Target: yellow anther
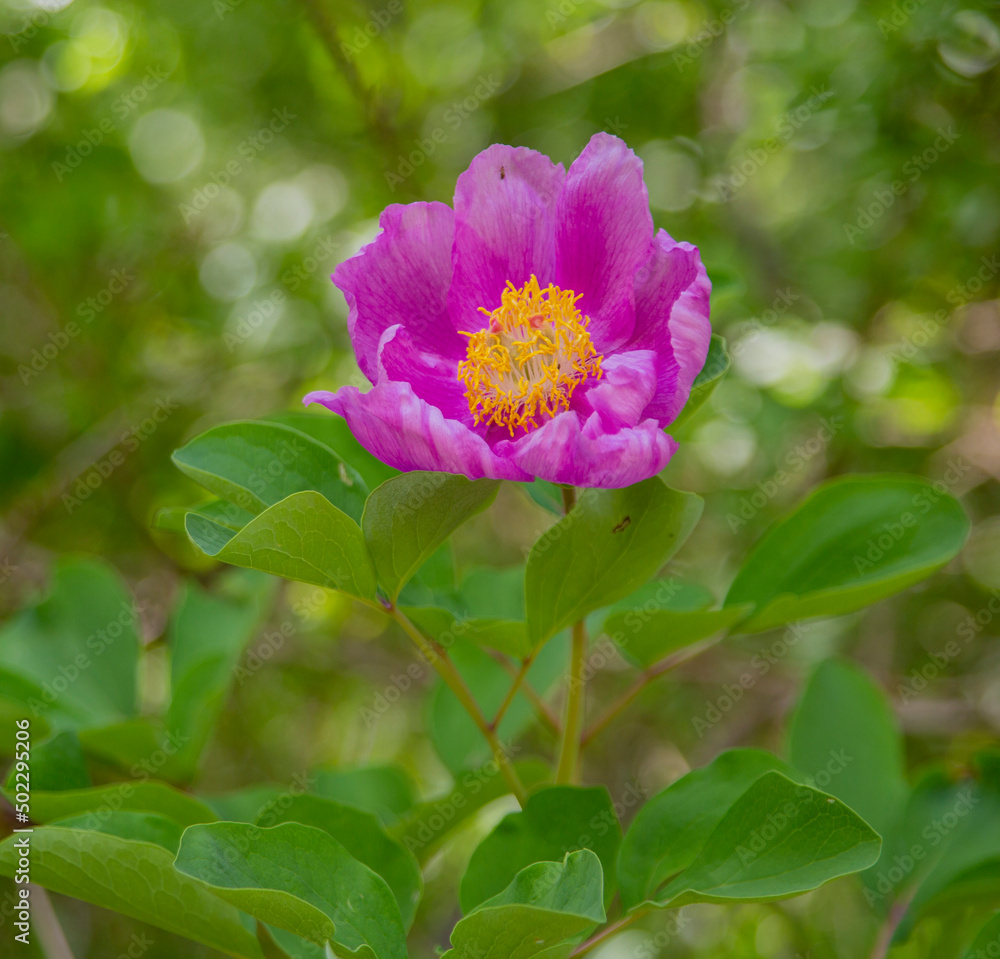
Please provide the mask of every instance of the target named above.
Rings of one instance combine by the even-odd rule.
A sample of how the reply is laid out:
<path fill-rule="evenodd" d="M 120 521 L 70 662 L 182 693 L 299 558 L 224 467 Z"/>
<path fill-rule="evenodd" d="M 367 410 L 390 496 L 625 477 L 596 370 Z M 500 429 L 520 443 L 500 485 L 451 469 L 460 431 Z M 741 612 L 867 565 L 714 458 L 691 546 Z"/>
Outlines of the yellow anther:
<path fill-rule="evenodd" d="M 597 353 L 588 331 L 589 320 L 575 305 L 580 296 L 552 285 L 541 289 L 534 274 L 521 290 L 509 282 L 501 297 L 501 305 L 492 311 L 480 308 L 490 319 L 483 330 L 462 334 L 469 337 L 467 358 L 458 365 L 458 377 L 467 386 L 465 395 L 475 422 L 506 427 L 512 436 L 521 427 L 538 427 L 538 417 L 551 417 L 568 408 L 575 388 L 588 377 L 600 378 L 602 357 Z"/>

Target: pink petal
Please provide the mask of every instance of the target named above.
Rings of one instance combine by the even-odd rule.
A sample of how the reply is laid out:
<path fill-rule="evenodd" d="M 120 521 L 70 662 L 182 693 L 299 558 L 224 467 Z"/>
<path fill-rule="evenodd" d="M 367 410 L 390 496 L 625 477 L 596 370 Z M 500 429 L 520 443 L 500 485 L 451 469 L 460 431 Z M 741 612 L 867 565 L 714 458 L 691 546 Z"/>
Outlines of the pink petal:
<path fill-rule="evenodd" d="M 646 264 L 636 275 L 635 330 L 624 350 L 653 350 L 658 356 L 657 393 L 644 412 L 644 416 L 656 418 L 663 427 L 673 421 L 686 403 L 694 380 L 704 365 L 710 343 L 709 300 L 711 285 L 697 248 L 688 243 L 677 243 L 662 229 L 657 235 L 654 251 Z"/>
<path fill-rule="evenodd" d="M 447 294 L 452 275 L 451 255 L 454 232 L 454 215 L 449 207 L 439 202 L 388 206 L 380 217 L 381 234 L 355 256 L 339 265 L 333 275 L 333 282 L 344 292 L 349 308 L 348 329 L 359 366 L 364 374 L 374 383 L 377 370 L 377 348 L 383 332 L 390 326 L 402 324 L 420 348 L 449 357 L 459 357 L 465 354 L 465 341 L 452 330 L 447 309 Z"/>
<path fill-rule="evenodd" d="M 592 320 L 590 332 L 598 352 L 606 353 L 625 343 L 632 333 L 634 321 L 633 276 L 649 256 L 653 239 L 653 226 L 646 189 L 642 176 L 642 163 L 622 140 L 604 133 L 594 136 L 567 173 L 564 188 L 558 200 L 556 240 L 556 284 L 582 295 L 578 308 Z"/>
<path fill-rule="evenodd" d="M 619 353 L 604 359 L 602 366 L 602 377 L 598 380 L 589 380 L 584 393 L 579 388 L 573 399 L 580 398 L 580 405 L 600 414 L 603 429 L 608 432 L 637 425 L 643 418 L 643 412 L 654 397 L 657 385 L 657 356 L 650 350 Z"/>
<path fill-rule="evenodd" d="M 560 414 L 535 430 L 516 440 L 499 442 L 493 448 L 499 456 L 508 457 L 525 473 L 553 482 L 593 488 L 618 488 L 632 485 L 658 473 L 664 468 L 678 444 L 659 428 L 655 420 L 647 419 L 635 427 L 604 433 L 599 413 L 592 414 L 583 425 L 577 411 L 570 410 Z"/>
<path fill-rule="evenodd" d="M 440 410 L 446 418 L 460 421 L 471 427 L 474 420 L 464 395 L 464 384 L 458 379 L 456 362 L 422 350 L 416 344 L 405 327 L 396 324 L 383 333 L 378 350 L 378 384 L 388 381 L 409 382 L 416 396 Z"/>
<path fill-rule="evenodd" d="M 383 381 L 363 395 L 354 387 L 343 387 L 336 394 L 322 391 L 311 393 L 304 398 L 304 403 L 318 402 L 345 418 L 352 433 L 365 448 L 383 462 L 401 471 L 426 470 L 462 474 L 472 479 L 485 477 L 524 481 L 532 478 L 514 464 L 496 455 L 482 438 L 461 423 L 446 418 L 441 411 L 418 397 L 407 382 Z"/>
<path fill-rule="evenodd" d="M 455 216 L 454 277 L 449 298 L 455 330 L 472 331 L 482 327 L 486 320 L 479 307 L 491 310 L 500 305 L 500 295 L 509 281 L 519 288 L 535 274 L 543 286 L 550 282 L 554 268 L 554 209 L 565 175 L 564 169 L 540 153 L 524 148 L 497 144 L 480 153 L 458 179 L 454 198 Z"/>

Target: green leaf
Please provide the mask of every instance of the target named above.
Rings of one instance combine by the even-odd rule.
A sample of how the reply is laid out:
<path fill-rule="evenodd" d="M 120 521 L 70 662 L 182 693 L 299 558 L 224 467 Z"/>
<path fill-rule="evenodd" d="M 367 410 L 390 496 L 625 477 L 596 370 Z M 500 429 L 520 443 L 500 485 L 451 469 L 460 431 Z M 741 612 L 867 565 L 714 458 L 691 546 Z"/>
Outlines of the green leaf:
<path fill-rule="evenodd" d="M 829 660 L 819 665 L 809 681 L 791 723 L 789 753 L 790 762 L 802 772 L 812 775 L 820 787 L 843 801 L 883 835 L 896 823 L 909 792 L 906 780 L 902 740 L 897 723 L 884 693 L 861 668 L 845 661 Z"/>
<path fill-rule="evenodd" d="M 383 463 L 366 450 L 351 433 L 346 421 L 341 417 L 328 412 L 317 414 L 299 411 L 268 415 L 264 420 L 287 426 L 306 434 L 326 446 L 346 463 L 358 471 L 369 489 L 373 490 L 391 477 L 399 475 L 399 471 Z"/>
<path fill-rule="evenodd" d="M 955 782 L 943 769 L 931 769 L 913 790 L 899 826 L 890 835 L 882 865 L 870 876 L 865 898 L 869 905 L 886 913 L 898 899 L 907 899 L 908 907 L 898 927 L 897 940 L 907 936 L 923 912 L 945 896 L 953 885 L 964 884 L 970 874 L 1000 858 L 1000 754 L 989 752 L 977 756 L 972 774 Z"/>
<path fill-rule="evenodd" d="M 686 425 L 704 404 L 729 370 L 731 363 L 730 357 L 726 349 L 726 343 L 723 337 L 713 333 L 704 366 L 694 381 L 688 400 L 678 417 L 669 425 L 668 430 L 673 433 Z"/>
<path fill-rule="evenodd" d="M 671 653 L 732 627 L 752 610 L 752 605 L 737 606 L 719 610 L 710 609 L 714 599 L 710 593 L 699 586 L 674 579 L 663 579 L 646 585 L 613 606 L 603 623 L 603 630 L 618 646 L 625 658 L 641 668 L 648 668 Z"/>
<path fill-rule="evenodd" d="M 1000 913 L 997 913 L 983 926 L 968 949 L 963 955 L 963 959 L 984 959 L 984 957 L 1000 955 Z"/>
<path fill-rule="evenodd" d="M 351 856 L 343 846 L 323 830 L 291 822 L 265 829 L 242 823 L 219 823 L 191 826 L 184 832 L 175 865 L 180 873 L 205 883 L 219 896 L 263 922 L 273 924 L 321 946 L 329 940 L 363 959 L 406 959 L 405 934 L 396 901 L 383 879 Z"/>
<path fill-rule="evenodd" d="M 312 770 L 309 777 L 314 794 L 375 814 L 384 825 L 395 823 L 415 805 L 417 800 L 417 790 L 412 778 L 402 767 L 388 764 L 351 767 L 320 767 Z"/>
<path fill-rule="evenodd" d="M 509 788 L 496 763 L 491 761 L 480 766 L 456 773 L 452 787 L 447 793 L 421 803 L 407 813 L 404 820 L 391 829 L 391 833 L 422 862 L 426 862 L 448 836 L 459 826 L 488 804 L 509 794 Z M 513 766 L 523 784 L 529 789 L 551 778 L 551 770 L 548 764 L 540 760 L 530 759 L 514 762 Z"/>
<path fill-rule="evenodd" d="M 52 824 L 61 828 L 82 829 L 120 838 L 154 843 L 176 856 L 184 827 L 175 820 L 159 814 L 142 812 L 117 810 L 119 811 L 102 811 L 101 815 L 86 814 L 59 820 Z"/>
<path fill-rule="evenodd" d="M 187 534 L 201 550 L 221 561 L 328 588 L 341 590 L 362 599 L 375 600 L 375 575 L 360 529 L 353 520 L 318 493 L 309 491 L 293 494 L 260 514 L 242 530 L 236 533 L 200 516 L 189 514 L 186 521 Z"/>
<path fill-rule="evenodd" d="M 56 791 L 68 789 L 86 789 L 92 784 L 78 735 L 74 732 L 67 730 L 39 743 L 32 743 L 30 751 L 30 785 L 32 791 Z M 10 792 L 12 787 L 9 779 L 5 788 Z M 16 774 L 12 768 L 11 779 Z"/>
<path fill-rule="evenodd" d="M 173 854 L 157 844 L 82 829 L 47 826 L 36 829 L 30 837 L 31 880 L 50 890 L 88 902 L 215 948 L 227 955 L 264 959 L 256 939 L 241 924 L 238 912 L 196 882 L 177 873 L 173 866 Z M 12 876 L 18 860 L 16 843 L 20 837 L 12 835 L 0 845 L 0 874 Z"/>
<path fill-rule="evenodd" d="M 571 512 L 551 528 L 531 547 L 525 577 L 527 619 L 532 640 L 537 645 L 592 611 L 623 598 L 655 574 L 676 551 L 696 525 L 704 503 L 698 496 L 670 489 L 654 477 L 626 489 L 585 490 Z"/>
<path fill-rule="evenodd" d="M 198 506 L 186 507 L 164 507 L 155 514 L 152 524 L 154 528 L 176 533 L 184 534 L 186 517 L 189 513 L 193 513 L 234 531 L 241 529 L 252 520 L 255 514 L 242 509 L 235 504 L 224 500 L 214 499 Z"/>
<path fill-rule="evenodd" d="M 387 834 L 374 814 L 324 798 L 304 794 L 281 798 L 262 809 L 256 824 L 265 827 L 288 822 L 295 822 L 321 829 L 331 835 L 355 858 L 383 878 L 395 897 L 406 929 L 412 924 L 423 888 L 421 870 L 415 858 Z"/>
<path fill-rule="evenodd" d="M 731 902 L 764 901 L 787 898 L 816 888 L 827 881 L 868 868 L 879 859 L 881 839 L 860 817 L 837 799 L 786 778 L 778 772 L 767 772 L 750 786 L 723 817 L 689 866 L 654 896 L 657 905 L 675 907 L 694 902 Z"/>
<path fill-rule="evenodd" d="M 491 504 L 499 487 L 499 481 L 489 480 L 470 481 L 463 476 L 442 473 L 418 471 L 403 474 L 388 480 L 372 492 L 365 506 L 362 529 L 380 581 L 394 602 L 402 587 L 416 571 L 459 526 Z"/>
<path fill-rule="evenodd" d="M 88 729 L 120 721 L 135 714 L 139 643 L 137 631 L 139 612 L 134 600 L 113 568 L 97 560 L 61 559 L 54 568 L 49 595 L 37 605 L 26 610 L 0 630 L 0 661 L 9 680 L 2 684 L 5 695 L 29 697 L 22 702 L 28 716 L 43 717 L 55 728 Z"/>
<path fill-rule="evenodd" d="M 959 502 L 927 481 L 914 476 L 870 475 L 841 477 L 821 485 L 805 501 L 767 531 L 748 556 L 730 588 L 725 605 L 755 603 L 756 611 L 740 628 L 751 631 L 769 629 L 797 619 L 838 615 L 859 609 L 906 588 L 934 573 L 958 553 L 968 534 L 969 522 Z"/>
<path fill-rule="evenodd" d="M 255 633 L 271 593 L 270 583 L 261 583 L 245 597 L 235 598 L 207 593 L 192 582 L 183 587 L 169 625 L 171 696 L 165 719 L 166 731 L 180 746 L 173 756 L 172 768 L 184 779 L 192 778 L 197 769 L 197 762 L 207 742 L 224 703 L 224 698 L 233 678 L 233 671 L 242 652 Z"/>
<path fill-rule="evenodd" d="M 544 953 L 547 959 L 562 959 L 570 953 L 570 945 L 606 918 L 603 903 L 603 881 L 599 859 L 592 851 L 584 849 L 568 854 L 562 862 L 539 862 L 524 868 L 500 894 L 484 903 L 457 923 L 451 934 L 452 949 L 445 953 L 443 959 L 529 959 Z"/>
<path fill-rule="evenodd" d="M 793 777 L 797 775 L 779 759 L 768 752 L 752 749 L 737 749 L 722 753 L 710 764 L 687 774 L 649 800 L 637 814 L 624 837 L 618 861 L 618 880 L 623 903 L 630 907 L 650 898 L 663 883 L 689 866 L 728 811 L 756 780 L 766 773 L 777 770 Z"/>
<path fill-rule="evenodd" d="M 328 447 L 296 429 L 276 423 L 240 421 L 217 426 L 198 436 L 173 454 L 172 460 L 180 470 L 214 494 L 235 504 L 243 510 L 258 514 L 295 493 L 314 490 L 356 521 L 360 520 L 367 492 L 366 485 L 357 471 L 347 465 Z"/>
<path fill-rule="evenodd" d="M 473 853 L 461 884 L 460 899 L 463 912 L 468 913 L 477 906 L 500 893 L 521 870 L 533 863 L 544 861 L 561 861 L 567 853 L 586 847 L 598 856 L 603 870 L 605 904 L 609 903 L 615 891 L 616 858 L 622 838 L 622 830 L 609 793 L 604 786 L 586 787 L 557 785 L 542 788 L 530 795 L 523 810 L 507 815 L 479 845 Z"/>
<path fill-rule="evenodd" d="M 32 820 L 45 823 L 85 814 L 92 814 L 97 818 L 118 810 L 158 813 L 185 825 L 216 820 L 214 812 L 203 802 L 164 783 L 150 780 L 148 781 L 122 782 L 83 789 L 64 790 L 53 792 L 32 790 L 30 804 Z"/>

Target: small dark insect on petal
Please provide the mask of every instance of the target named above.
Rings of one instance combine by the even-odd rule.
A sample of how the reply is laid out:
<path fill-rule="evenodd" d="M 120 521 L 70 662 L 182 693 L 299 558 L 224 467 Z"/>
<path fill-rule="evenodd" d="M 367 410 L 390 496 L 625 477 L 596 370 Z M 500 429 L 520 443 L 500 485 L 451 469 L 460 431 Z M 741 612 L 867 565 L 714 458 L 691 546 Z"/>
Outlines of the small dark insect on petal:
<path fill-rule="evenodd" d="M 505 169 L 503 165 L 501 165 L 499 173 L 500 173 L 500 179 L 503 180 L 505 179 Z"/>
<path fill-rule="evenodd" d="M 628 528 L 631 522 L 630 516 L 626 515 L 620 523 L 616 525 L 613 529 L 613 533 L 618 533 L 623 531 Z"/>

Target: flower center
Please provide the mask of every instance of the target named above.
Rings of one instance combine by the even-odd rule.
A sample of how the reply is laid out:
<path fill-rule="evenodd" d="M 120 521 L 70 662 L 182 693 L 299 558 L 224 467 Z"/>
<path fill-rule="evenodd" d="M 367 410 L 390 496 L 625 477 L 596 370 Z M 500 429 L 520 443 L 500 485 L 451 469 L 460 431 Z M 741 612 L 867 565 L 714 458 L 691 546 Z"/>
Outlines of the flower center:
<path fill-rule="evenodd" d="M 551 417 L 568 408 L 575 388 L 590 376 L 600 378 L 602 356 L 597 353 L 588 332 L 589 318 L 583 316 L 575 305 L 580 296 L 552 285 L 542 290 L 533 274 L 521 290 L 509 282 L 502 295 L 500 306 L 492 311 L 480 308 L 490 319 L 487 327 L 476 332 L 461 334 L 469 337 L 467 358 L 458 365 L 458 377 L 466 386 L 466 398 L 477 425 L 482 422 L 507 427 L 512 435 L 517 427 L 538 427 L 537 417 Z"/>

